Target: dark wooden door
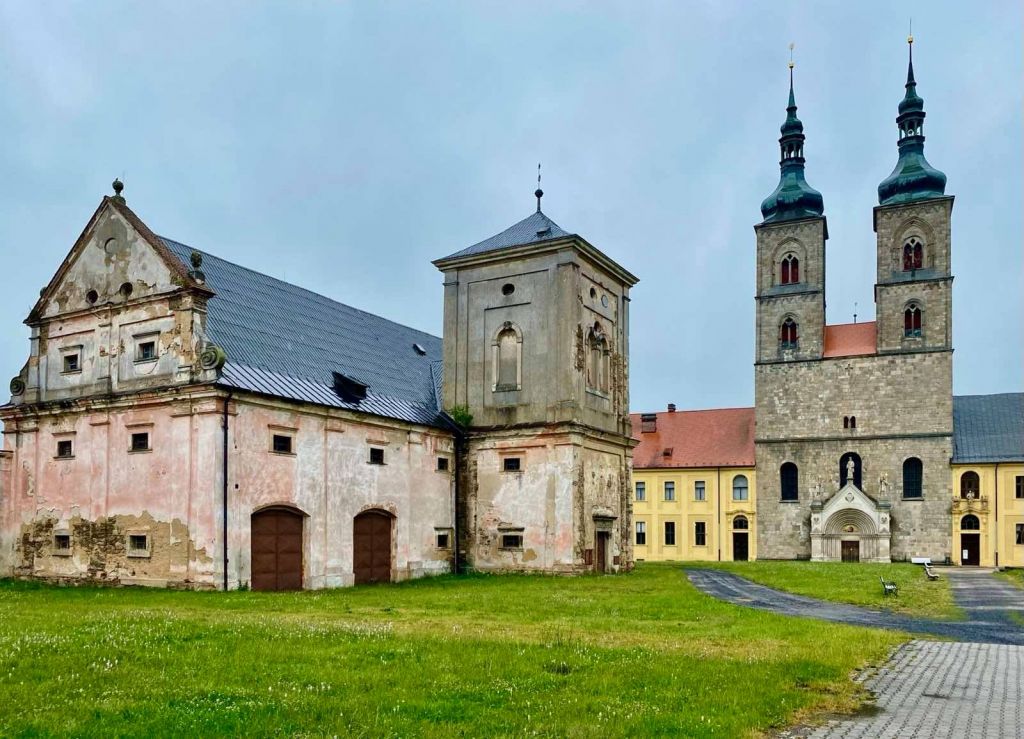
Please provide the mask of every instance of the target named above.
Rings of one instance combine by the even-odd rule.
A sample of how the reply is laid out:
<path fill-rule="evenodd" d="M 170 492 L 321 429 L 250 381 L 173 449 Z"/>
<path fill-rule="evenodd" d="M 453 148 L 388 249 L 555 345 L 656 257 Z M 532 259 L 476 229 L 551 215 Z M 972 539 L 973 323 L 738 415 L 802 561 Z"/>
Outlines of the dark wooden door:
<path fill-rule="evenodd" d="M 252 514 L 251 523 L 252 590 L 302 590 L 303 571 L 302 550 L 303 516 L 296 511 L 285 509 L 269 509 Z"/>
<path fill-rule="evenodd" d="M 843 562 L 859 562 L 859 541 L 841 541 L 841 558 Z"/>
<path fill-rule="evenodd" d="M 383 582 L 390 582 L 392 578 L 392 517 L 380 511 L 367 511 L 354 518 L 354 548 L 353 553 L 355 584 Z"/>
<path fill-rule="evenodd" d="M 961 564 L 967 566 L 976 566 L 980 565 L 980 534 L 975 533 L 971 534 L 963 533 L 961 536 Z"/>
<path fill-rule="evenodd" d="M 748 533 L 733 532 L 733 557 L 734 561 L 747 561 L 749 557 L 748 542 Z"/>
<path fill-rule="evenodd" d="M 595 571 L 601 573 L 607 572 L 608 542 L 611 535 L 607 532 L 597 532 L 597 536 L 596 547 L 597 551 Z"/>

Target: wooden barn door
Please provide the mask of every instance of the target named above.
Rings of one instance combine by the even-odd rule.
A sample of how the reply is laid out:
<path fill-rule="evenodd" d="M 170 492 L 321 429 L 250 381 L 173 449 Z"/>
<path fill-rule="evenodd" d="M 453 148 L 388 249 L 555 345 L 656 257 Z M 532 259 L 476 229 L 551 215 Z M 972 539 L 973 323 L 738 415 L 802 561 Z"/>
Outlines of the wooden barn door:
<path fill-rule="evenodd" d="M 354 520 L 354 544 L 353 555 L 355 584 L 367 583 L 388 582 L 392 581 L 392 516 L 380 511 L 367 511 L 356 516 Z"/>
<path fill-rule="evenodd" d="M 273 508 L 252 514 L 251 526 L 252 590 L 302 590 L 303 574 L 302 543 L 303 527 L 303 515 L 296 511 L 284 508 Z"/>

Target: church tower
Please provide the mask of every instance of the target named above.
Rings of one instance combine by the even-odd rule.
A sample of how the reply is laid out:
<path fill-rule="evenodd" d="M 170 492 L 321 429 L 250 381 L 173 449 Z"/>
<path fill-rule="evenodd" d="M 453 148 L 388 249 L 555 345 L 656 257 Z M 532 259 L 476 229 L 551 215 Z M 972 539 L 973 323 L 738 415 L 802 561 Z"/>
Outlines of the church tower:
<path fill-rule="evenodd" d="M 561 228 L 541 211 L 542 191 L 537 187 L 537 211 L 501 233 L 433 263 L 444 273 L 443 408 L 464 427 L 457 496 L 458 542 L 461 563 L 478 570 L 529 570 L 558 572 L 613 571 L 632 567 L 630 478 L 633 441 L 630 434 L 628 385 L 629 355 L 629 291 L 638 279 L 582 238 Z"/>
<path fill-rule="evenodd" d="M 780 179 L 777 187 L 761 204 L 764 221 L 755 227 L 757 239 L 757 297 L 756 358 L 758 363 L 822 358 L 825 315 L 825 242 L 828 236 L 822 196 L 807 183 L 804 172 L 805 164 L 803 123 L 798 119 L 793 84 L 793 66 L 791 62 L 789 99 L 786 119 L 781 128 L 780 147 Z"/>

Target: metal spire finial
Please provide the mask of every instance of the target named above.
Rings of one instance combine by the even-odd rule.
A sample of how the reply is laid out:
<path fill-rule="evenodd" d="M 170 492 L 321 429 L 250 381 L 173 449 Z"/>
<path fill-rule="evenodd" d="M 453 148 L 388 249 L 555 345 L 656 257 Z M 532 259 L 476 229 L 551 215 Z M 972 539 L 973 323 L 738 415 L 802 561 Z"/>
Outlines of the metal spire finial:
<path fill-rule="evenodd" d="M 541 199 L 544 195 L 543 191 L 540 186 L 541 184 L 541 165 L 542 164 L 538 163 L 538 173 L 537 180 L 538 186 L 534 194 L 537 199 L 537 212 L 541 212 Z"/>
<path fill-rule="evenodd" d="M 912 45 L 914 40 L 912 33 L 912 17 L 909 21 L 909 25 L 908 36 L 907 41 L 909 45 Z"/>

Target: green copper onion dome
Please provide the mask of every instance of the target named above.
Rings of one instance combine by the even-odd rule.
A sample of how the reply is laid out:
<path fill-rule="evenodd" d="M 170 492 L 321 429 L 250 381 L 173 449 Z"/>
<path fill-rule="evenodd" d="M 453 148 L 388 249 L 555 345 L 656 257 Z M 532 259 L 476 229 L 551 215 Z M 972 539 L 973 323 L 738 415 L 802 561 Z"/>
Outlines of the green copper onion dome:
<path fill-rule="evenodd" d="M 807 183 L 804 176 L 804 166 L 803 147 L 805 138 L 802 123 L 797 117 L 791 63 L 790 68 L 790 88 L 786 119 L 780 130 L 782 135 L 779 140 L 781 153 L 780 168 L 781 172 L 778 187 L 762 202 L 761 209 L 765 223 L 820 216 L 823 212 L 823 196 Z"/>
<path fill-rule="evenodd" d="M 908 38 L 910 54 L 905 98 L 899 103 L 899 113 L 896 120 L 899 130 L 899 139 L 898 143 L 899 157 L 893 172 L 878 186 L 879 204 L 884 205 L 897 204 L 943 195 L 947 179 L 945 174 L 931 166 L 926 159 L 923 152 L 924 141 L 923 126 L 925 115 L 923 99 L 917 94 L 912 62 L 912 50 L 913 36 Z"/>

